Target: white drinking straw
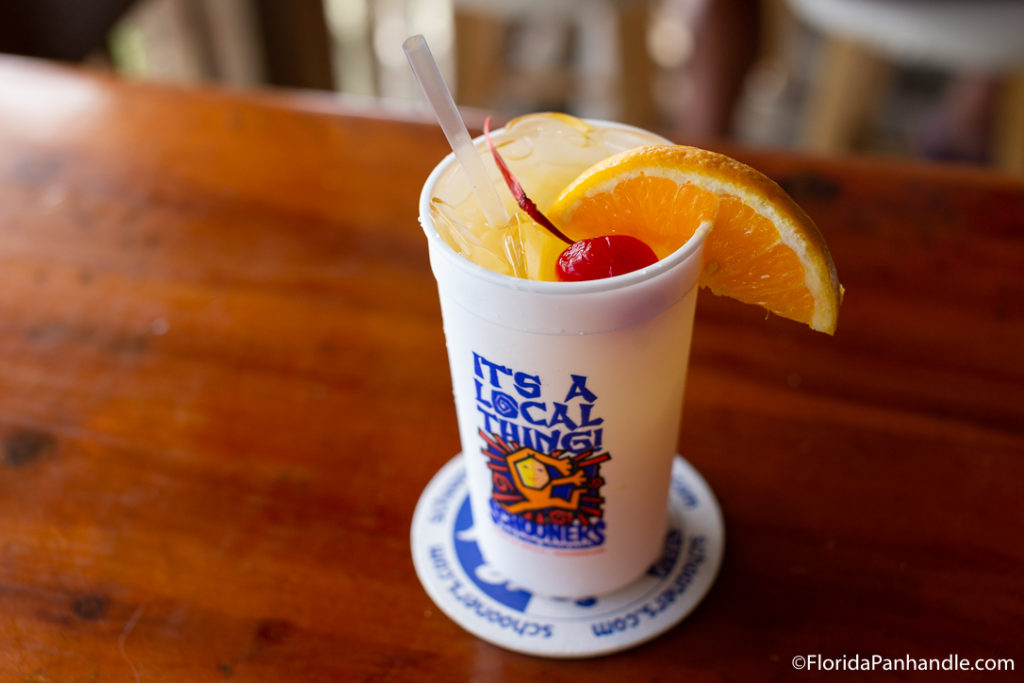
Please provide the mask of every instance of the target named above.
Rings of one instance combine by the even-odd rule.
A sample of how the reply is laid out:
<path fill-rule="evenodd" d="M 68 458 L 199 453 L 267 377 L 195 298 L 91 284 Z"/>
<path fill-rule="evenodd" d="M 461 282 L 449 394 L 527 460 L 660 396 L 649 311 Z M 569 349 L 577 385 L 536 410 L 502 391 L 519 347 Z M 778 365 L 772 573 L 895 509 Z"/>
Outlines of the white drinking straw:
<path fill-rule="evenodd" d="M 415 35 L 403 42 L 403 49 L 431 107 L 460 165 L 472 184 L 474 194 L 488 223 L 494 226 L 501 226 L 509 222 L 509 217 L 490 181 L 483 163 L 472 142 L 470 135 L 426 42 L 422 35 Z"/>

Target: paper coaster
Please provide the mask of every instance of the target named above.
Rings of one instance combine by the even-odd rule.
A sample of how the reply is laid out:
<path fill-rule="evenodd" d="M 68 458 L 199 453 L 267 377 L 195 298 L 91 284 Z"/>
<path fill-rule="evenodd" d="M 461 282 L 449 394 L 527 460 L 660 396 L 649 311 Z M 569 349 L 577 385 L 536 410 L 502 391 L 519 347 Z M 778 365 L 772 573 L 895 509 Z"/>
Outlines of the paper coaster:
<path fill-rule="evenodd" d="M 501 647 L 530 655 L 561 658 L 577 658 L 606 654 L 636 646 L 665 632 L 689 614 L 706 594 L 716 578 L 724 548 L 724 525 L 717 501 L 701 475 L 679 455 L 673 463 L 668 532 L 662 557 L 636 582 L 613 593 L 579 600 L 555 599 L 534 595 L 504 579 L 496 569 L 485 564 L 476 542 L 462 457 L 458 454 L 433 477 L 418 501 L 412 522 L 411 541 L 415 571 L 429 596 L 445 614 L 470 633 Z"/>

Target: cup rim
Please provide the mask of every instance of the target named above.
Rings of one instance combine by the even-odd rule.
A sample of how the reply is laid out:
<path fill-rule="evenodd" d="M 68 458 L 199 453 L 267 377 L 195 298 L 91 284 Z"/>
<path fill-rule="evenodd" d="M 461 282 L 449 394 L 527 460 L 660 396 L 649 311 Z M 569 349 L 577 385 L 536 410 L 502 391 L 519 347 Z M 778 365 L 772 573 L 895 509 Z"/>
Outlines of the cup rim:
<path fill-rule="evenodd" d="M 711 226 L 711 221 L 703 221 L 691 237 L 673 253 L 653 264 L 625 274 L 592 280 L 567 282 L 534 280 L 498 273 L 473 262 L 456 252 L 441 236 L 434 225 L 430 214 L 432 191 L 441 176 L 456 160 L 454 152 L 450 152 L 434 168 L 427 178 L 421 191 L 419 202 L 419 222 L 431 246 L 446 259 L 466 274 L 504 288 L 544 295 L 578 295 L 619 289 L 652 279 L 685 261 L 700 248 Z M 599 127 L 609 127 L 642 132 L 649 132 L 635 126 L 602 120 L 583 119 L 589 124 Z M 482 134 L 473 140 L 474 147 L 485 140 Z M 496 134 L 502 132 L 503 128 L 492 133 Z"/>

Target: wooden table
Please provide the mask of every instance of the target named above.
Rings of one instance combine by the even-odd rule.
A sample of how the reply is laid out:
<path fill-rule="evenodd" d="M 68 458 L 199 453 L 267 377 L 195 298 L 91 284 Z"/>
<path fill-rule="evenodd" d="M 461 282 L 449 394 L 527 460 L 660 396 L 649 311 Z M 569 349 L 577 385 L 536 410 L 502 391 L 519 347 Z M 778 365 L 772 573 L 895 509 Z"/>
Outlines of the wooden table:
<path fill-rule="evenodd" d="M 430 477 L 459 449 L 438 303 L 416 219 L 418 188 L 447 147 L 432 121 L 393 119 L 324 97 L 236 94 L 142 84 L 6 57 L 0 61 L 0 675 L 3 681 L 754 680 L 800 678 L 791 661 L 797 655 L 1012 659 L 1024 669 L 1024 180 L 975 170 L 795 157 L 767 152 L 734 151 L 784 184 L 821 225 L 848 291 L 834 339 L 707 293 L 700 300 L 680 451 L 705 474 L 723 506 L 729 540 L 720 576 L 704 603 L 678 627 L 633 651 L 589 661 L 550 661 L 514 654 L 475 639 L 440 613 L 420 587 L 410 559 L 409 530 L 414 504 Z"/>

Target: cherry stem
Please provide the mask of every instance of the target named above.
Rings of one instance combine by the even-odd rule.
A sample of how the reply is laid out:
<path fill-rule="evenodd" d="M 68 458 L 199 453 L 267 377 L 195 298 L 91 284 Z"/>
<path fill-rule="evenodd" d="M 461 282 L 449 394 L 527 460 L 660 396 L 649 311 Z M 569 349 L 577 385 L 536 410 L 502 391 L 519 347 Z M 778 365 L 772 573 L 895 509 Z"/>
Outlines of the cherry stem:
<path fill-rule="evenodd" d="M 490 137 L 490 117 L 486 118 L 484 126 L 484 133 L 487 144 L 500 171 L 507 185 L 520 208 L 536 222 L 567 244 L 571 245 L 575 242 L 568 237 L 552 224 L 550 220 L 539 210 L 534 202 L 528 198 L 520 183 L 512 174 L 508 166 L 497 150 Z"/>

